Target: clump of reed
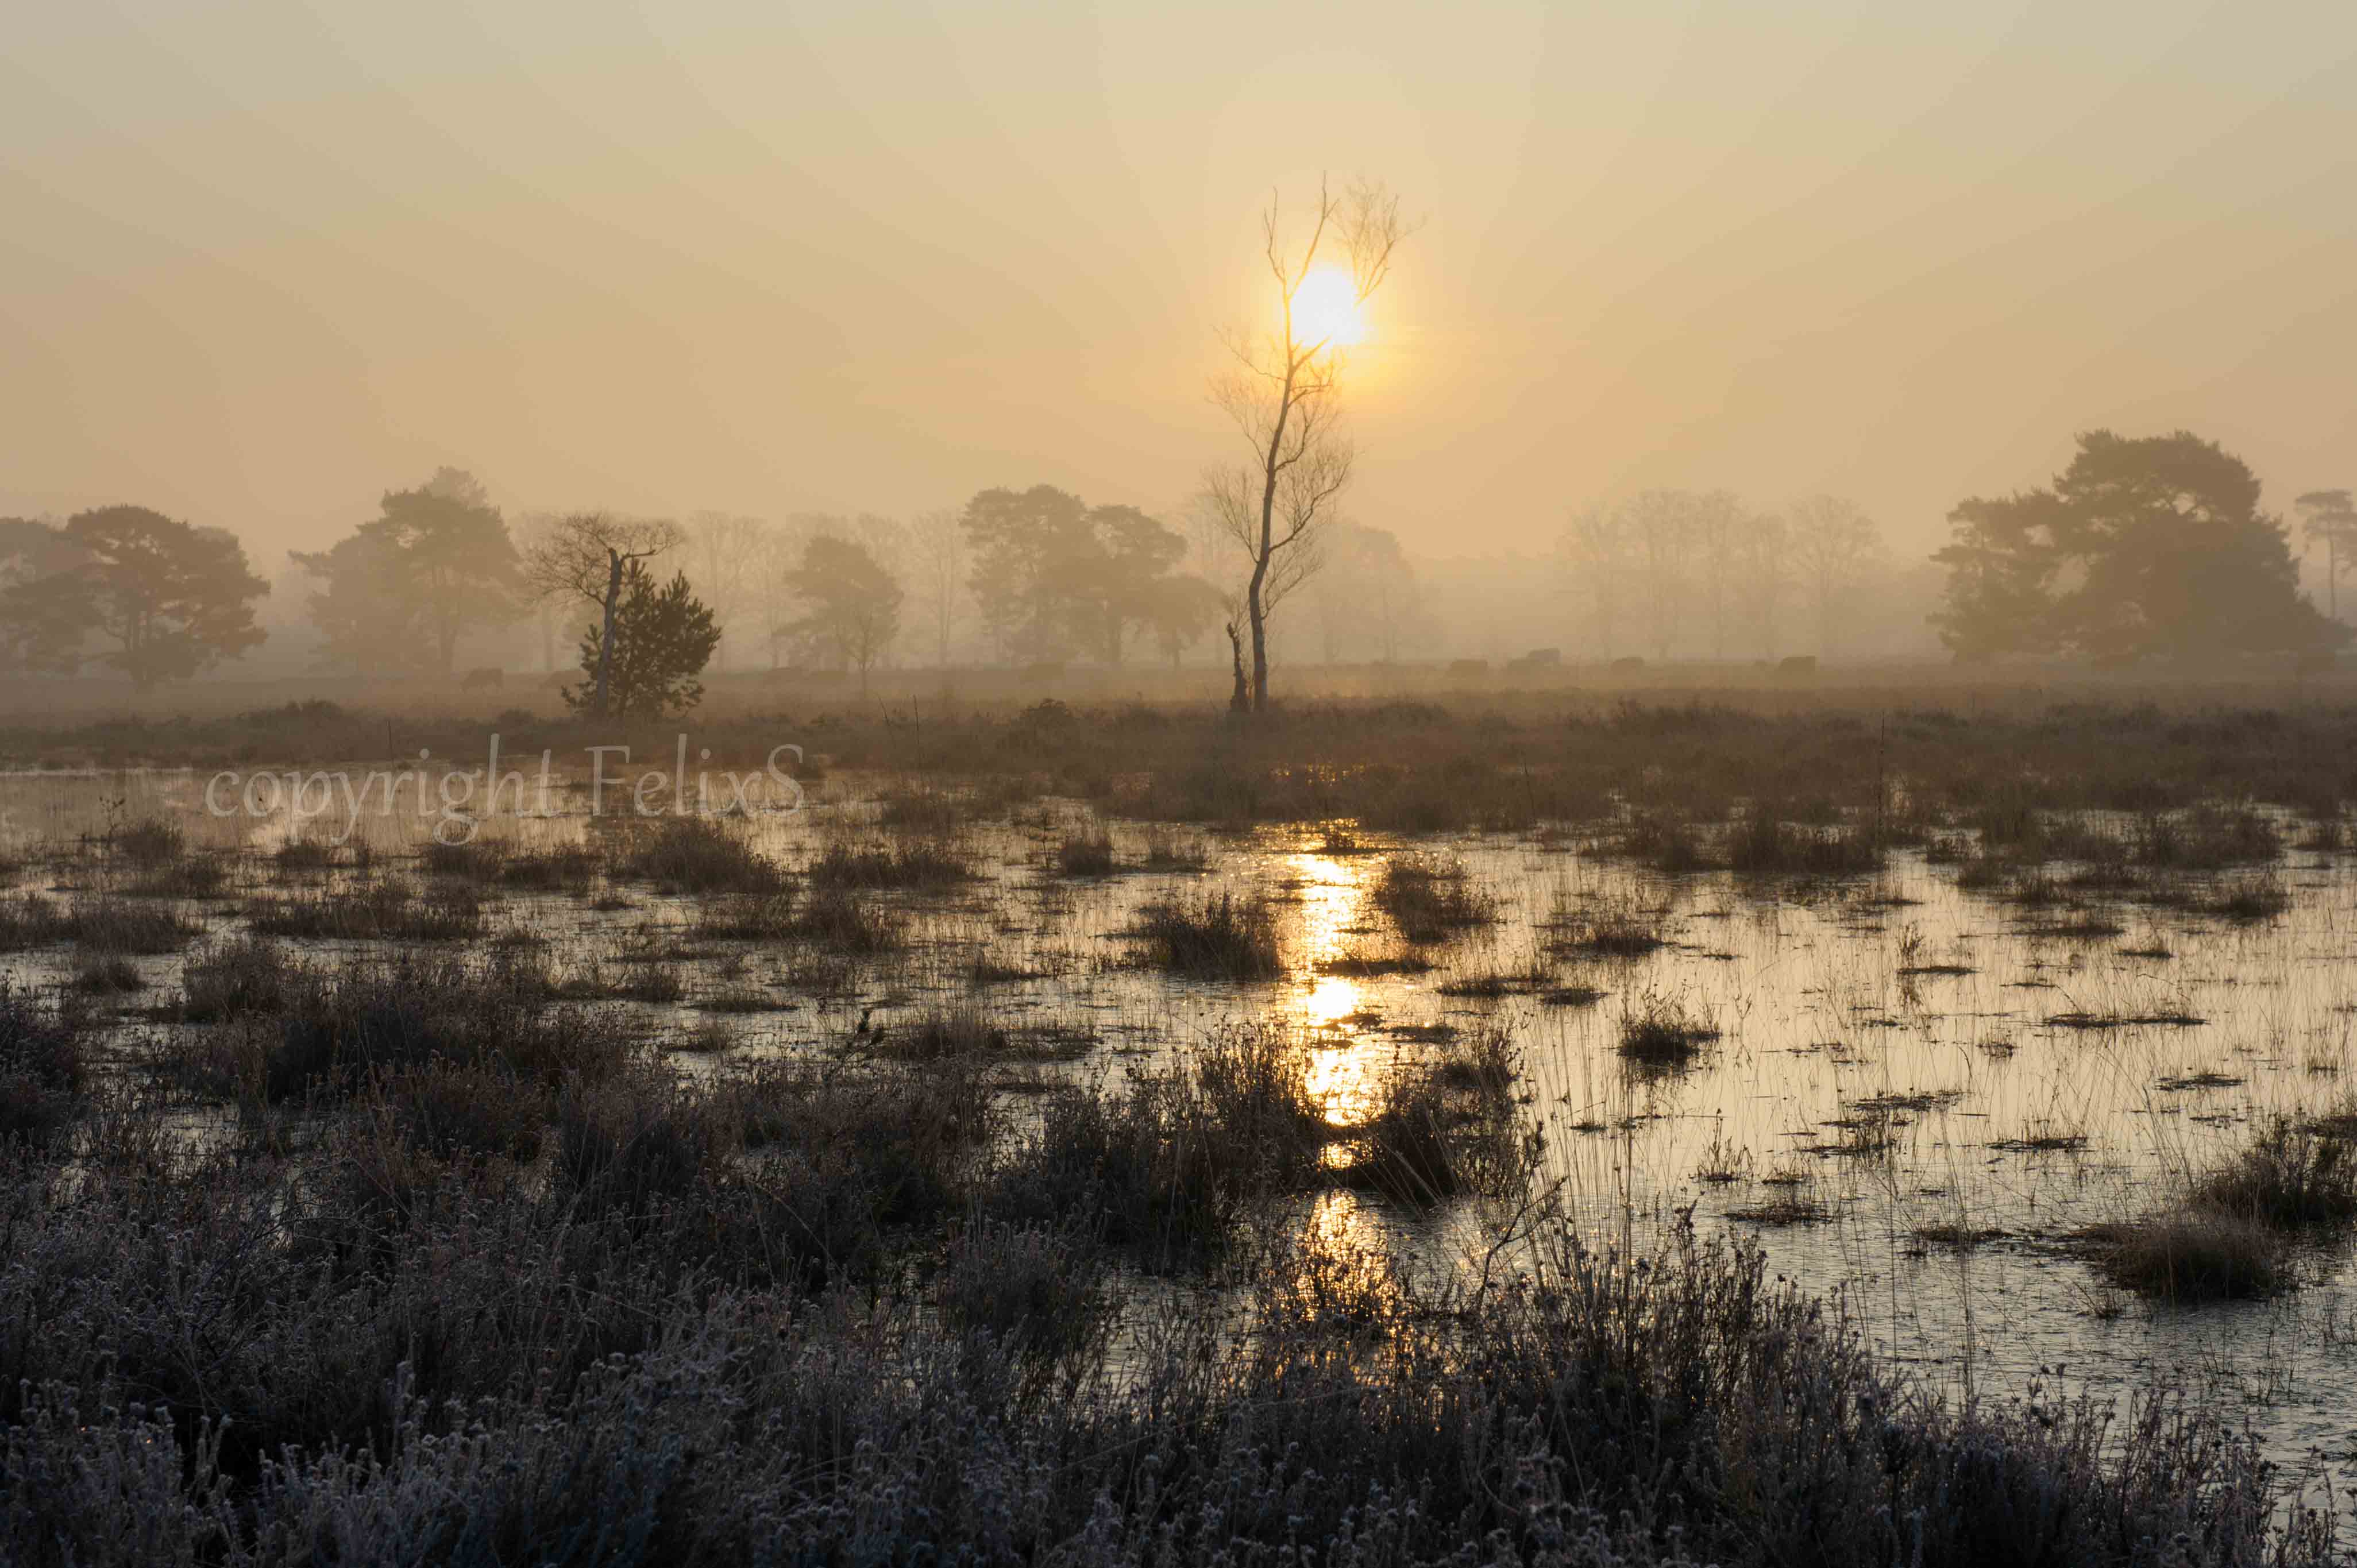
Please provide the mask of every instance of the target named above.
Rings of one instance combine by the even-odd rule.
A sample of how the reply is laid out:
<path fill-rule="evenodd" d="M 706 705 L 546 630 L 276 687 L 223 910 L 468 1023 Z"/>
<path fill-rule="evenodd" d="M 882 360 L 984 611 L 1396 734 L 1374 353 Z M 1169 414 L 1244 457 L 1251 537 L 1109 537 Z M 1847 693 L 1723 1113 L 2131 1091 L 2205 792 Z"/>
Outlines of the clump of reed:
<path fill-rule="evenodd" d="M 2269 1295 L 2296 1283 L 2288 1246 L 2302 1236 L 2345 1235 L 2357 1222 L 2357 1151 L 2334 1124 L 2278 1115 L 2264 1122 L 2240 1148 L 2213 1166 L 2190 1176 L 2174 1201 L 2137 1219 L 2094 1227 L 2083 1237 L 2104 1277 L 2122 1288 L 2181 1303 Z"/>
<path fill-rule="evenodd" d="M 1191 978 L 1246 981 L 1274 978 L 1284 972 L 1275 917 L 1266 901 L 1256 895 L 1206 891 L 1194 897 L 1181 896 L 1146 905 L 1131 934 L 1145 944 L 1149 963 L 1169 972 Z"/>
<path fill-rule="evenodd" d="M 842 842 L 834 843 L 808 866 L 806 875 L 813 886 L 823 889 L 895 889 L 936 890 L 962 884 L 974 875 L 970 857 L 959 847 L 945 840 L 921 839 L 856 847 Z"/>
<path fill-rule="evenodd" d="M 215 1021 L 216 1026 L 184 1031 L 154 1062 L 156 1072 L 199 1094 L 265 1104 L 298 1099 L 346 1100 L 361 1093 L 373 1075 L 415 1070 L 434 1062 L 488 1067 L 548 1086 L 570 1077 L 597 1078 L 619 1069 L 639 1048 L 628 1034 L 591 1013 L 547 1005 L 555 993 L 544 968 L 511 956 L 406 952 L 385 960 L 357 954 L 334 966 L 291 963 L 261 943 L 228 944 L 198 969 L 194 992 L 184 993 L 180 1012 Z"/>
<path fill-rule="evenodd" d="M 931 789 L 911 789 L 885 795 L 878 816 L 879 824 L 889 832 L 909 833 L 930 837 L 945 837 L 961 830 L 969 816 L 966 801 L 956 794 Z"/>
<path fill-rule="evenodd" d="M 805 902 L 788 933 L 844 953 L 866 954 L 886 952 L 900 948 L 905 939 L 905 922 L 899 915 L 850 888 L 837 886 L 819 887 Z"/>
<path fill-rule="evenodd" d="M 182 856 L 187 850 L 187 832 L 181 822 L 150 815 L 132 822 L 107 835 L 105 841 L 113 854 L 133 865 L 145 867 L 159 866 Z"/>
<path fill-rule="evenodd" d="M 1372 900 L 1410 943 L 1438 942 L 1496 919 L 1497 899 L 1474 885 L 1462 863 L 1415 856 L 1396 856 L 1387 862 L 1373 888 Z"/>
<path fill-rule="evenodd" d="M 1631 894 L 1580 900 L 1573 898 L 1568 889 L 1559 889 L 1545 926 L 1551 933 L 1550 950 L 1561 953 L 1626 959 L 1643 957 L 1667 945 L 1663 910 L 1645 905 Z"/>
<path fill-rule="evenodd" d="M 42 1146 L 59 1135 L 75 1120 L 88 1082 L 87 1050 L 88 1022 L 83 1013 L 70 1005 L 44 1006 L 32 993 L 5 977 L 0 977 L 0 1145 L 14 1138 Z"/>
<path fill-rule="evenodd" d="M 755 850 L 741 832 L 715 817 L 691 816 L 667 819 L 628 848 L 616 865 L 619 875 L 651 882 L 669 891 L 699 894 L 773 892 L 785 885 L 784 870 Z"/>
<path fill-rule="evenodd" d="M 230 866 L 221 856 L 202 854 L 184 854 L 147 867 L 141 875 L 122 889 L 126 895 L 147 897 L 203 899 L 222 894 L 230 880 Z"/>
<path fill-rule="evenodd" d="M 218 1024 L 246 1016 L 281 1012 L 301 967 L 276 941 L 263 936 L 250 934 L 216 942 L 188 956 L 183 966 L 179 1016 L 193 1024 Z"/>
<path fill-rule="evenodd" d="M 156 954 L 179 950 L 200 929 L 171 908 L 112 897 L 83 896 L 61 902 L 38 894 L 0 899 L 0 951 L 16 950 L 69 941 L 89 951 L 105 954 Z"/>
<path fill-rule="evenodd" d="M 1054 865 L 1060 875 L 1074 877 L 1099 877 L 1112 875 L 1118 867 L 1114 843 L 1110 835 L 1100 826 L 1067 834 L 1059 843 L 1053 855 Z"/>
<path fill-rule="evenodd" d="M 1719 1038 L 1719 1030 L 1695 1016 L 1680 1000 L 1649 989 L 1631 1005 L 1623 1008 L 1616 1049 L 1623 1059 L 1641 1069 L 1661 1071 L 1677 1070 L 1691 1066 L 1707 1046 Z"/>
<path fill-rule="evenodd" d="M 1878 870 L 1884 863 L 1883 849 L 1871 832 L 1862 827 L 1807 826 L 1782 820 L 1772 808 L 1756 806 L 1745 813 L 1727 836 L 1727 860 L 1732 870 L 1748 875 L 1787 874 L 1845 875 Z"/>
<path fill-rule="evenodd" d="M 250 927 L 257 933 L 282 938 L 429 941 L 461 941 L 480 936 L 484 928 L 484 910 L 479 896 L 465 883 L 440 883 L 422 891 L 405 880 L 388 877 L 350 887 L 327 887 L 256 898 L 244 910 Z"/>

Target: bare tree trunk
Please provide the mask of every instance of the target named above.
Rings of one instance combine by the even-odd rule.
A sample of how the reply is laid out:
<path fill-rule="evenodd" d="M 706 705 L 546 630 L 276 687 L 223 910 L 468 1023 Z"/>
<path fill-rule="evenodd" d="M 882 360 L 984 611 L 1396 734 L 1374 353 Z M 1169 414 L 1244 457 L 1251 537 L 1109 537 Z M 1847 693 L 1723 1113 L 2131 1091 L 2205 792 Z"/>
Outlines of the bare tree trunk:
<path fill-rule="evenodd" d="M 597 674 L 595 712 L 600 718 L 608 715 L 610 671 L 616 639 L 616 612 L 622 582 L 624 557 L 621 553 L 609 547 L 609 576 L 604 603 L 600 651 Z"/>
<path fill-rule="evenodd" d="M 1243 666 L 1241 639 L 1234 620 L 1230 620 L 1224 627 L 1232 645 L 1232 659 L 1233 673 L 1233 686 L 1231 702 L 1231 712 L 1244 713 L 1251 709 L 1251 695 Z"/>

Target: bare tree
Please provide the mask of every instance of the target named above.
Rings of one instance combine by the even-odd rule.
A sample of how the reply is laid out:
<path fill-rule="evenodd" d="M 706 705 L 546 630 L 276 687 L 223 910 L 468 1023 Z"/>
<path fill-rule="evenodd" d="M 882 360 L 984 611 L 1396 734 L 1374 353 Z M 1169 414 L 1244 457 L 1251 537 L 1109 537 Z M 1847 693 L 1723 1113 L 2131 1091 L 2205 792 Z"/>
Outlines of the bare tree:
<path fill-rule="evenodd" d="M 704 510 L 690 517 L 683 530 L 687 571 L 699 597 L 713 609 L 723 631 L 724 667 L 735 661 L 726 657 L 737 650 L 743 640 L 734 633 L 749 618 L 761 596 L 761 563 L 769 526 L 762 519 Z"/>
<path fill-rule="evenodd" d="M 1689 493 L 1657 489 L 1641 492 L 1622 507 L 1622 521 L 1630 541 L 1637 577 L 1645 601 L 1656 659 L 1666 660 L 1676 635 L 1693 550 L 1695 510 Z"/>
<path fill-rule="evenodd" d="M 1689 497 L 1688 537 L 1696 576 L 1710 621 L 1714 660 L 1725 661 L 1729 604 L 1739 580 L 1739 547 L 1750 521 L 1738 496 L 1724 489 Z"/>
<path fill-rule="evenodd" d="M 920 514 L 909 527 L 911 575 L 920 609 L 933 629 L 937 669 L 947 670 L 964 585 L 967 551 L 961 514 L 954 510 L 939 509 Z"/>
<path fill-rule="evenodd" d="M 1341 429 L 1340 394 L 1347 355 L 1335 319 L 1308 320 L 1298 308 L 1305 282 L 1330 272 L 1348 298 L 1340 313 L 1351 317 L 1385 282 L 1396 247 L 1409 231 L 1398 215 L 1397 199 L 1379 185 L 1361 181 L 1336 195 L 1322 181 L 1306 242 L 1297 253 L 1281 240 L 1275 197 L 1263 214 L 1264 256 L 1277 292 L 1277 325 L 1265 334 L 1237 330 L 1225 338 L 1237 367 L 1212 381 L 1211 399 L 1230 416 L 1252 454 L 1250 463 L 1211 470 L 1205 488 L 1216 517 L 1251 564 L 1242 604 L 1253 649 L 1248 699 L 1253 711 L 1265 711 L 1269 699 L 1266 628 L 1275 583 L 1290 571 L 1295 586 L 1306 576 L 1316 533 L 1351 477 L 1354 451 Z M 1229 635 L 1241 668 L 1242 636 L 1232 624 Z"/>
<path fill-rule="evenodd" d="M 1798 583 L 1810 598 L 1817 617 L 1819 655 L 1831 656 L 1836 611 L 1860 586 L 1882 553 L 1878 526 L 1853 501 L 1822 493 L 1793 503 L 1788 521 L 1789 553 Z"/>
<path fill-rule="evenodd" d="M 1575 513 L 1557 542 L 1567 585 L 1574 596 L 1583 599 L 1599 658 L 1608 662 L 1613 656 L 1620 610 L 1627 599 L 1631 570 L 1628 525 L 1620 512 L 1606 504 L 1593 503 Z"/>
<path fill-rule="evenodd" d="M 1735 556 L 1743 588 L 1743 602 L 1760 657 L 1777 658 L 1780 614 L 1790 579 L 1788 529 L 1784 519 L 1771 514 L 1750 518 L 1737 541 Z"/>
<path fill-rule="evenodd" d="M 2311 491 L 2299 496 L 2294 503 L 2303 518 L 2304 534 L 2309 544 L 2324 543 L 2327 553 L 2328 618 L 2338 621 L 2337 587 L 2339 579 L 2357 562 L 2357 504 L 2352 504 L 2352 492 L 2345 489 Z"/>
<path fill-rule="evenodd" d="M 616 608 L 621 598 L 625 573 L 630 564 L 646 560 L 679 545 L 682 531 L 666 520 L 631 519 L 600 511 L 565 514 L 535 541 L 524 563 L 525 579 L 541 597 L 580 598 L 598 607 L 601 617 L 600 646 L 591 712 L 600 717 L 608 714 L 616 628 Z"/>

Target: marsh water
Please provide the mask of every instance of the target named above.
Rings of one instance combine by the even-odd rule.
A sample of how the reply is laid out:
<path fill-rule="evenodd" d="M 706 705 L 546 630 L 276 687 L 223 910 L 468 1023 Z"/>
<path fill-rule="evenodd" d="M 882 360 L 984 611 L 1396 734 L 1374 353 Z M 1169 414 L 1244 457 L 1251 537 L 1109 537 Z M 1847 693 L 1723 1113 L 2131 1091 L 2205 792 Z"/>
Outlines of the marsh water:
<path fill-rule="evenodd" d="M 1022 1069 L 1033 1090 L 1060 1076 L 1127 1073 L 1243 1018 L 1296 1030 L 1330 1119 L 1351 1122 L 1383 1073 L 1480 1030 L 1504 1029 L 1519 1046 L 1528 1112 L 1544 1126 L 1546 1172 L 1599 1241 L 1642 1242 L 1674 1223 L 1757 1234 L 1774 1271 L 1838 1300 L 1878 1349 L 1955 1397 L 2169 1391 L 2251 1423 L 2274 1458 L 2357 1477 L 2357 1296 L 2345 1251 L 2302 1253 L 2300 1287 L 2268 1301 L 2167 1307 L 2121 1295 L 2104 1284 L 2071 1238 L 2092 1224 L 2131 1218 L 2272 1114 L 2316 1108 L 2348 1094 L 2357 1002 L 2357 878 L 2339 851 L 2290 850 L 2269 874 L 2290 899 L 2282 911 L 2244 918 L 2089 891 L 2029 908 L 1959 886 L 1958 867 L 1898 850 L 1881 873 L 1837 877 L 1661 875 L 1595 848 L 1587 831 L 1397 840 L 1318 828 L 1216 833 L 1107 822 L 1123 865 L 1142 867 L 1151 838 L 1177 865 L 1082 878 L 1056 874 L 1054 846 L 1093 819 L 1081 804 L 1047 799 L 956 827 L 978 875 L 946 893 L 874 893 L 909 922 L 904 950 L 823 969 L 780 944 L 689 938 L 695 901 L 632 886 L 493 896 L 487 929 L 538 939 L 557 965 L 661 961 L 683 981 L 676 1003 L 598 1002 L 643 1020 L 648 1036 L 726 1029 L 737 1054 L 815 1050 L 962 999 L 1042 1045 Z M 221 894 L 184 904 L 210 937 L 240 930 L 242 896 L 285 881 L 270 853 L 320 825 L 206 810 L 201 775 L 155 773 L 0 778 L 0 857 L 15 865 L 6 890 L 93 896 L 113 873 L 88 846 L 125 822 L 163 812 L 235 866 Z M 1138 962 L 1131 930 L 1143 906 L 1200 885 L 1267 896 L 1277 912 L 1284 977 L 1248 984 L 1178 979 Z M 1410 1251 L 1438 1266 L 1480 1251 L 1482 1228 L 1468 1205 L 1425 1212 L 1346 1191 L 1319 1199 L 1311 1227 L 1324 1245 Z M 1496 917 L 1440 942 L 1405 943 L 1374 900 L 1385 865 L 1402 855 L 1462 873 Z M 834 778 L 799 811 L 745 815 L 743 831 L 790 868 L 834 838 L 871 834 L 888 779 Z M 567 792 L 558 812 L 468 822 L 485 838 L 542 846 L 630 831 Z M 435 823 L 401 815 L 361 822 L 373 866 L 317 871 L 326 885 L 383 874 L 429 880 L 407 863 Z M 126 999 L 113 1044 L 126 1059 L 163 1027 L 153 1009 L 178 988 L 183 954 L 136 959 L 150 989 Z M 1691 1058 L 1645 1066 L 1620 1050 L 1625 1019 L 1668 1009 L 1695 1032 Z M 1564 932 L 1601 911 L 1659 935 L 1652 950 L 1617 958 L 1566 944 Z M 61 985 L 75 955 L 52 948 L 0 955 L 0 974 Z M 712 1070 L 704 1052 L 678 1057 L 683 1071 Z"/>

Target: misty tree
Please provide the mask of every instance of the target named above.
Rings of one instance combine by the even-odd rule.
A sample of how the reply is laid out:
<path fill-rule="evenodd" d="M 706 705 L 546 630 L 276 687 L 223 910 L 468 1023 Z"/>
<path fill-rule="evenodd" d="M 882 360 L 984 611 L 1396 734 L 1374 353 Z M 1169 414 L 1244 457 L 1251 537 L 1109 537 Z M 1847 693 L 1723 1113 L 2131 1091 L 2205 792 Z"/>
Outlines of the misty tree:
<path fill-rule="evenodd" d="M 445 467 L 416 489 L 383 493 L 378 516 L 324 553 L 290 553 L 294 563 L 320 585 L 309 597 L 309 614 L 324 638 L 323 658 L 362 671 L 430 669 L 447 675 L 455 667 L 457 640 L 468 630 L 507 623 L 519 613 L 522 582 L 520 560 L 503 520 L 479 481 L 462 470 Z"/>
<path fill-rule="evenodd" d="M 1733 553 L 1743 609 L 1759 657 L 1769 659 L 1778 658 L 1781 607 L 1791 584 L 1789 530 L 1785 519 L 1770 513 L 1750 518 L 1736 540 Z"/>
<path fill-rule="evenodd" d="M 971 554 L 971 588 L 983 626 L 1006 662 L 1017 663 L 1053 662 L 1068 656 L 1071 646 L 1071 563 L 1094 552 L 1087 506 L 1076 496 L 1042 483 L 1021 492 L 1001 488 L 980 491 L 968 501 L 961 520 Z"/>
<path fill-rule="evenodd" d="M 1629 598 L 1633 569 L 1629 527 L 1620 511 L 1605 503 L 1592 503 L 1574 513 L 1558 541 L 1558 553 L 1566 578 L 1577 600 L 1581 604 L 1600 660 L 1609 661 L 1613 658 L 1621 612 Z"/>
<path fill-rule="evenodd" d="M 1250 461 L 1208 473 L 1204 490 L 1213 514 L 1249 564 L 1243 607 L 1252 646 L 1248 703 L 1257 713 L 1269 705 L 1267 629 L 1274 585 L 1290 573 L 1296 585 L 1315 564 L 1314 539 L 1351 478 L 1355 453 L 1341 427 L 1346 349 L 1359 310 L 1387 279 L 1396 247 L 1406 235 L 1395 198 L 1378 186 L 1358 181 L 1338 196 L 1322 185 L 1310 216 L 1307 242 L 1296 252 L 1281 239 L 1275 199 L 1263 213 L 1263 257 L 1275 287 L 1275 325 L 1265 333 L 1236 331 L 1225 338 L 1236 367 L 1212 382 L 1213 400 L 1227 413 L 1250 452 Z M 1242 665 L 1242 636 L 1232 626 L 1230 638 Z M 1304 297 L 1312 283 L 1323 285 L 1315 296 Z"/>
<path fill-rule="evenodd" d="M 1645 613 L 1655 658 L 1666 660 L 1674 643 L 1685 606 L 1690 563 L 1694 551 L 1694 507 L 1687 492 L 1652 489 L 1632 497 L 1620 510 L 1631 553 L 1634 582 Z"/>
<path fill-rule="evenodd" d="M 947 670 L 963 595 L 967 561 L 965 535 L 958 511 L 938 508 L 916 518 L 909 528 L 911 576 L 917 606 L 934 639 L 935 668 Z"/>
<path fill-rule="evenodd" d="M 1131 629 L 1146 623 L 1164 583 L 1186 552 L 1187 542 L 1181 535 L 1136 508 L 1125 505 L 1104 505 L 1089 510 L 1087 549 L 1065 566 L 1064 582 L 1083 634 L 1082 640 L 1108 667 L 1119 667 Z"/>
<path fill-rule="evenodd" d="M 2302 517 L 2305 538 L 2311 546 L 2321 543 L 2327 552 L 2326 579 L 2329 618 L 2338 621 L 2337 589 L 2339 578 L 2357 564 L 2357 503 L 2352 503 L 2352 492 L 2346 489 L 2310 491 L 2298 497 L 2294 504 Z"/>
<path fill-rule="evenodd" d="M 700 677 L 722 636 L 711 609 L 696 598 L 683 572 L 659 587 L 640 558 L 627 558 L 610 613 L 584 629 L 578 651 L 583 682 L 563 690 L 565 702 L 576 711 L 598 716 L 657 718 L 694 707 L 705 694 Z"/>
<path fill-rule="evenodd" d="M 69 569 L 38 581 L 33 591 L 55 596 L 69 613 L 115 646 L 102 660 L 123 671 L 143 692 L 167 681 L 190 678 L 264 641 L 253 607 L 270 589 L 252 569 L 236 537 L 222 528 L 199 528 L 145 508 L 120 504 L 78 513 L 64 525 L 63 533 L 77 559 Z"/>
<path fill-rule="evenodd" d="M 1820 655 L 1830 656 L 1834 649 L 1836 618 L 1880 563 L 1882 548 L 1878 528 L 1854 502 L 1821 493 L 1793 503 L 1786 521 L 1787 547 L 1794 578 L 1814 610 Z"/>
<path fill-rule="evenodd" d="M 563 521 L 562 514 L 545 510 L 525 511 L 511 523 L 511 541 L 518 553 L 519 570 L 524 586 L 519 596 L 519 614 L 531 622 L 533 635 L 540 647 L 542 670 L 552 672 L 556 669 L 558 636 L 565 630 L 566 612 L 565 597 L 543 593 L 533 576 L 532 563 L 541 555 Z"/>
<path fill-rule="evenodd" d="M 2081 435 L 2072 462 L 2049 487 L 1996 499 L 1969 498 L 1951 511 L 1952 542 L 1934 557 L 1949 573 L 1943 607 L 1932 618 L 1943 639 L 1960 658 L 1976 660 L 2014 652 L 2074 651 L 2112 665 L 2151 657 L 2187 659 L 2240 653 L 2313 651 L 2345 642 L 2351 630 L 2321 616 L 2300 591 L 2283 522 L 2260 510 L 2261 483 L 2245 464 L 2210 441 L 2183 431 L 2155 437 L 2126 438 L 2100 430 Z"/>
<path fill-rule="evenodd" d="M 1145 630 L 1174 670 L 1179 667 L 1184 654 L 1222 619 L 1226 608 L 1221 592 L 1202 577 L 1188 573 L 1172 573 L 1157 579 L 1151 585 L 1145 602 L 1142 618 Z"/>
<path fill-rule="evenodd" d="M 800 565 L 787 576 L 787 586 L 803 613 L 792 625 L 790 635 L 840 667 L 858 670 L 864 693 L 870 670 L 898 637 L 904 591 L 865 542 L 821 533 L 807 540 Z"/>
<path fill-rule="evenodd" d="M 1688 543 L 1695 579 L 1711 630 L 1712 658 L 1722 662 L 1726 659 L 1730 600 L 1742 585 L 1743 544 L 1754 524 L 1737 495 L 1724 489 L 1686 497 Z"/>
<path fill-rule="evenodd" d="M 762 568 L 769 525 L 759 518 L 707 510 L 690 515 L 682 530 L 684 569 L 699 598 L 711 607 L 724 632 L 722 660 L 725 668 L 730 661 L 726 654 L 742 639 L 728 634 L 751 623 L 763 597 Z"/>
<path fill-rule="evenodd" d="M 980 617 L 1005 657 L 1015 662 L 1059 661 L 1079 650 L 1112 667 L 1120 664 L 1132 631 L 1146 623 L 1160 584 L 1187 553 L 1187 539 L 1143 511 L 1126 505 L 1089 506 L 1078 497 L 1042 484 L 1020 492 L 1002 489 L 982 491 L 970 500 L 960 521 L 972 559 L 971 587 Z"/>
<path fill-rule="evenodd" d="M 544 599 L 586 602 L 597 607 L 600 619 L 595 633 L 601 650 L 586 710 L 601 717 L 614 712 L 608 703 L 619 618 L 629 570 L 678 545 L 682 534 L 676 524 L 665 520 L 633 519 L 605 512 L 581 512 L 563 515 L 536 541 L 523 562 L 523 576 L 533 590 Z"/>
<path fill-rule="evenodd" d="M 1327 664 L 1341 663 L 1347 650 L 1371 651 L 1382 662 L 1395 662 L 1415 621 L 1418 597 L 1415 574 L 1392 532 L 1340 522 L 1328 539 L 1328 563 L 1308 588 L 1320 632 L 1321 650 Z"/>
<path fill-rule="evenodd" d="M 35 519 L 0 519 L 0 672 L 67 673 L 78 666 L 90 627 L 80 592 L 59 590 L 83 560 L 80 550 L 61 528 Z"/>

